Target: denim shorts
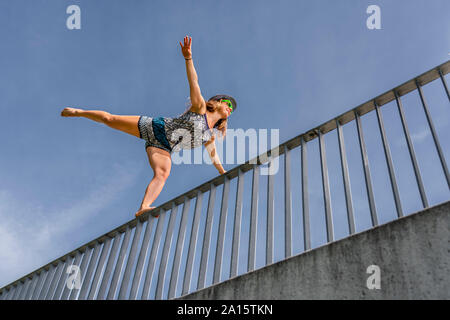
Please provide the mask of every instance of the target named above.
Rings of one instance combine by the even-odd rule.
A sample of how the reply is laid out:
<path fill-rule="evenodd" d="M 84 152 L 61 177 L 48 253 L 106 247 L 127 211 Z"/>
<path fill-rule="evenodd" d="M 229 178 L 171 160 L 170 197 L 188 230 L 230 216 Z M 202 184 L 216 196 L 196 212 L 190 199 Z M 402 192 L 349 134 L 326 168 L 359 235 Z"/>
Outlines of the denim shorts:
<path fill-rule="evenodd" d="M 162 131 L 165 129 L 161 125 L 162 121 L 154 121 L 153 122 L 154 118 L 146 116 L 140 116 L 138 123 L 138 126 L 140 134 L 140 138 L 146 140 L 145 147 L 146 150 L 150 146 L 156 147 L 165 150 L 171 154 L 172 151 L 169 145 L 165 145 L 159 141 L 166 137 Z M 155 118 L 155 120 L 159 120 L 162 118 Z M 158 141 L 157 135 L 160 139 Z"/>

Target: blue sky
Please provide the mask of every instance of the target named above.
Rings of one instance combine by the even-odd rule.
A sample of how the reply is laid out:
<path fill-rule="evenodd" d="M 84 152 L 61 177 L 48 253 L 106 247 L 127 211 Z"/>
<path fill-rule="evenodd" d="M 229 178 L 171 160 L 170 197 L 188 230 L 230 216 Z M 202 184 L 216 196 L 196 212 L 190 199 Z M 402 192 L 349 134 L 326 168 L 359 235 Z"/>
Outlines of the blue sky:
<path fill-rule="evenodd" d="M 191 36 L 193 57 L 204 98 L 225 92 L 237 98 L 238 110 L 230 117 L 229 128 L 279 129 L 280 144 L 448 60 L 450 56 L 450 3 L 444 0 L 372 1 L 349 0 L 335 1 L 204 1 L 152 1 L 0 0 L 0 35 L 2 42 L 0 53 L 0 147 L 0 287 L 132 219 L 141 202 L 146 187 L 153 175 L 144 148 L 144 141 L 86 119 L 59 117 L 64 106 L 104 110 L 115 114 L 175 117 L 184 111 L 189 92 L 184 63 L 179 44 L 185 35 Z M 403 100 L 418 157 L 423 167 L 430 205 L 448 200 L 449 195 L 417 95 L 410 95 Z M 395 102 L 383 108 L 388 133 L 400 151 L 392 153 L 397 166 L 405 213 L 420 210 L 420 204 Z M 362 119 L 369 153 L 373 160 L 375 192 L 380 202 L 381 222 L 389 221 L 395 215 L 386 174 L 375 174 L 384 170 L 385 162 L 375 117 L 373 113 Z M 217 176 L 217 170 L 209 164 L 182 164 L 173 166 L 165 187 L 154 204 L 158 205 Z M 436 81 L 424 88 L 447 161 L 450 157 L 450 142 L 444 137 L 450 128 L 450 107 L 440 83 Z M 334 135 L 326 137 L 336 228 L 337 237 L 346 236 L 342 187 L 332 188 L 340 183 L 337 140 Z M 320 166 L 317 141 L 309 146 L 311 173 L 311 210 L 318 213 L 322 208 Z M 349 153 L 349 165 L 361 166 L 354 125 L 344 129 Z M 355 208 L 367 213 L 364 195 L 363 177 L 360 171 L 352 177 Z M 68 30 L 66 8 L 73 3 L 81 7 L 81 30 Z M 366 8 L 373 3 L 381 8 L 381 30 L 368 30 Z M 368 217 L 364 212 L 357 222 L 358 231 L 368 227 Z M 323 233 L 318 230 L 313 241 L 315 247 L 323 242 Z M 281 185 L 275 192 L 276 203 L 283 202 Z M 293 207 L 299 211 L 301 199 L 293 198 Z M 313 228 L 323 223 L 323 217 L 313 222 Z M 283 167 L 281 162 L 277 181 L 281 181 Z M 296 243 L 293 250 L 299 253 L 302 243 Z M 238 165 L 224 163 L 224 168 L 228 170 Z M 293 152 L 293 159 L 300 159 L 298 149 Z M 235 181 L 230 190 L 230 199 L 235 189 Z M 281 260 L 281 249 L 274 257 Z M 299 176 L 299 167 L 292 170 Z M 301 222 L 297 215 L 293 223 Z M 292 192 L 300 190 L 295 184 Z"/>

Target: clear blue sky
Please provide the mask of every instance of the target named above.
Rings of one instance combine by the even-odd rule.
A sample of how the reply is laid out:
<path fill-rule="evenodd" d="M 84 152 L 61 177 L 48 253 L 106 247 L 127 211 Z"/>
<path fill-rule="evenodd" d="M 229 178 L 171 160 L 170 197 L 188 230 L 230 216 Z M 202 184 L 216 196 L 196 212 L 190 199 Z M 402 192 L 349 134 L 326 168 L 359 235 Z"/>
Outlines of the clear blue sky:
<path fill-rule="evenodd" d="M 59 117 L 64 106 L 104 110 L 121 115 L 176 116 L 184 110 L 189 89 L 179 43 L 185 35 L 191 36 L 194 62 L 205 99 L 221 92 L 234 95 L 239 107 L 229 120 L 229 128 L 279 129 L 281 143 L 322 123 L 450 59 L 450 2 L 445 0 L 371 1 L 354 0 L 328 1 L 297 0 L 269 1 L 153 1 L 1 0 L 0 5 L 0 151 L 0 287 L 132 219 L 152 175 L 144 147 L 145 142 L 87 119 Z M 448 200 L 449 196 L 417 95 L 404 99 L 404 106 L 414 106 L 418 112 L 408 111 L 411 131 L 423 169 L 430 205 Z M 393 155 L 397 163 L 405 163 L 397 168 L 406 213 L 420 210 L 420 203 L 395 104 L 383 110 L 391 141 L 402 150 Z M 154 204 L 158 205 L 218 175 L 217 169 L 207 164 L 174 165 L 164 190 Z M 385 167 L 375 114 L 362 119 L 374 171 L 375 195 L 383 200 L 383 192 L 389 193 L 387 173 L 379 174 Z M 425 91 L 448 163 L 450 156 L 450 142 L 446 138 L 450 125 L 450 107 L 437 81 Z M 326 139 L 331 184 L 337 237 L 345 236 L 345 209 L 340 186 L 339 192 L 332 187 L 340 183 L 337 140 L 335 135 Z M 311 147 L 311 210 L 318 213 L 317 224 L 323 223 L 319 160 L 316 141 Z M 354 195 L 355 207 L 366 213 L 358 222 L 358 231 L 368 226 L 362 173 L 352 176 L 352 186 L 362 196 Z M 376 3 L 381 9 L 381 30 L 368 30 L 366 7 Z M 81 30 L 68 30 L 66 8 L 74 3 L 81 8 Z M 360 154 L 351 128 L 345 128 L 350 162 L 360 167 Z M 378 204 L 384 222 L 395 217 L 392 196 L 387 196 L 388 201 Z M 275 193 L 276 203 L 283 203 L 281 184 Z M 323 233 L 316 233 L 313 245 L 323 244 Z M 300 202 L 298 195 L 292 201 L 297 212 Z M 237 165 L 223 163 L 227 171 Z M 293 247 L 297 253 L 302 246 L 299 242 Z M 235 181 L 229 195 L 234 199 Z M 298 148 L 292 158 L 299 160 Z M 235 212 L 232 199 L 229 212 Z M 265 202 L 261 200 L 261 210 L 265 210 Z M 274 258 L 282 258 L 278 250 Z M 294 169 L 299 178 L 300 168 Z"/>

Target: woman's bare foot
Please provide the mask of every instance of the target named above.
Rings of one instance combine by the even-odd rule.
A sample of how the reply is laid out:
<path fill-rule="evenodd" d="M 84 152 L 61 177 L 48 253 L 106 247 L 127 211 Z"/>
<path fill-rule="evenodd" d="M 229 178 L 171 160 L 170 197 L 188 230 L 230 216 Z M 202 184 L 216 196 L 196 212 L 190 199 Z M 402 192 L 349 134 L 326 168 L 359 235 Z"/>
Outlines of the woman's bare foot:
<path fill-rule="evenodd" d="M 61 113 L 61 116 L 66 117 L 72 117 L 76 116 L 80 113 L 81 109 L 67 107 L 63 109 Z"/>
<path fill-rule="evenodd" d="M 146 208 L 141 208 L 140 210 L 136 212 L 135 216 L 138 217 L 144 213 L 152 210 L 156 208 L 157 207 L 144 207 Z M 157 217 L 160 215 L 156 216 Z"/>

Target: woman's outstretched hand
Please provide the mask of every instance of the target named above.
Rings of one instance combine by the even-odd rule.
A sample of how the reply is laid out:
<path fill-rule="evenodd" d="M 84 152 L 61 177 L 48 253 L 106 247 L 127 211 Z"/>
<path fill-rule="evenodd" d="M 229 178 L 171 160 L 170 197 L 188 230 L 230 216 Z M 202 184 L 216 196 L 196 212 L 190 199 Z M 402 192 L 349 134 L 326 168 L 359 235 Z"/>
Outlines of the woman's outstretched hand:
<path fill-rule="evenodd" d="M 183 44 L 180 42 L 179 42 L 181 47 L 182 53 L 185 59 L 189 59 L 192 58 L 192 54 L 191 49 L 192 38 L 187 36 L 184 39 L 184 47 Z"/>

